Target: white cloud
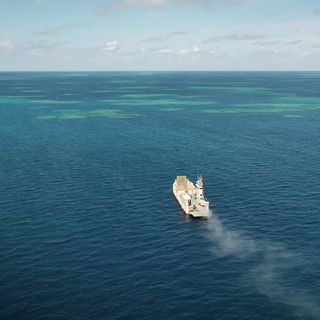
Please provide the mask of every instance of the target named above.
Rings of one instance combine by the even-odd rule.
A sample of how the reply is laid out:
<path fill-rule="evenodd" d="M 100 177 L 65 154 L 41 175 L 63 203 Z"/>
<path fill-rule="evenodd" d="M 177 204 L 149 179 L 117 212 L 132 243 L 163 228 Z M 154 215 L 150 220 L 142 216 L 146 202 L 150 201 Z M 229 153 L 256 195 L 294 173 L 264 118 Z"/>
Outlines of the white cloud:
<path fill-rule="evenodd" d="M 198 46 L 194 46 L 192 49 L 192 52 L 195 53 L 199 53 L 201 51 L 199 47 Z"/>
<path fill-rule="evenodd" d="M 274 40 L 262 41 L 258 41 L 253 44 L 257 45 L 266 46 L 283 45 L 297 45 L 301 43 L 303 41 L 300 39 L 297 39 L 293 40 Z"/>
<path fill-rule="evenodd" d="M 191 49 L 189 48 L 183 48 L 179 50 L 179 54 L 183 56 L 190 55 L 195 55 L 201 53 L 202 51 L 199 47 L 195 45 L 195 47 L 194 45 Z"/>
<path fill-rule="evenodd" d="M 171 54 L 172 52 L 172 50 L 170 49 L 161 49 L 157 51 L 159 54 Z"/>
<path fill-rule="evenodd" d="M 7 40 L 3 41 L 0 41 L 0 52 L 3 51 L 9 51 L 13 50 L 15 46 L 14 45 L 12 42 L 13 41 Z"/>
<path fill-rule="evenodd" d="M 101 50 L 106 52 L 110 55 L 113 55 L 114 58 L 125 57 L 130 57 L 134 56 L 143 55 L 146 53 L 146 49 L 142 47 L 141 48 L 133 47 L 127 47 L 121 44 L 116 40 L 111 40 L 113 41 L 108 41 L 105 45 L 100 48 Z"/>
<path fill-rule="evenodd" d="M 218 52 L 214 50 L 210 50 L 208 51 L 209 57 L 218 58 L 224 58 L 228 56 L 226 53 L 222 52 Z"/>
<path fill-rule="evenodd" d="M 117 40 L 115 40 L 107 42 L 104 48 L 102 49 L 108 52 L 112 52 L 117 51 L 120 47 L 120 46 Z"/>
<path fill-rule="evenodd" d="M 191 52 L 189 51 L 191 50 L 187 49 L 183 48 L 185 49 L 180 49 L 180 51 L 179 51 L 181 55 L 187 55 Z"/>
<path fill-rule="evenodd" d="M 140 5 L 146 5 L 157 6 L 165 4 L 169 2 L 168 0 L 124 0 L 120 1 L 120 3 L 125 6 Z"/>
<path fill-rule="evenodd" d="M 101 7 L 99 11 L 102 12 L 109 13 L 110 11 L 132 7 L 137 6 L 141 7 L 142 6 L 161 6 L 167 4 L 171 2 L 171 0 L 117 0 L 111 4 L 107 4 L 107 5 Z"/>
<path fill-rule="evenodd" d="M 217 4 L 221 4 L 225 6 L 232 6 L 240 4 L 245 0 L 115 0 L 112 4 L 102 7 L 100 11 L 105 12 L 109 12 L 115 9 L 123 9 L 134 6 L 136 7 L 140 6 L 158 7 L 166 5 L 177 6 L 199 5 L 207 8 Z"/>
<path fill-rule="evenodd" d="M 225 40 L 226 41 L 241 41 L 260 40 L 264 39 L 267 37 L 263 34 L 259 33 L 245 33 L 243 34 L 235 33 L 233 34 L 229 34 L 221 36 L 215 36 L 210 38 L 203 41 L 203 43 L 208 43 L 221 41 Z"/>

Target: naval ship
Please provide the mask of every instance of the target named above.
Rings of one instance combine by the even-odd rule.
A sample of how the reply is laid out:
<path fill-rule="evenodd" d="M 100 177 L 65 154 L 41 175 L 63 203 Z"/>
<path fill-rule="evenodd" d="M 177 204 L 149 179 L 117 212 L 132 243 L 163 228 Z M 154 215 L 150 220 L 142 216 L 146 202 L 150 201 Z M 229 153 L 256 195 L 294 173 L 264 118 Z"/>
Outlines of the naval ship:
<path fill-rule="evenodd" d="M 173 184 L 173 193 L 185 214 L 189 215 L 196 218 L 200 217 L 209 218 L 210 214 L 209 207 L 209 202 L 205 200 L 204 196 L 203 187 L 203 181 L 201 177 L 198 178 L 195 185 L 190 181 L 188 180 L 186 176 L 177 176 Z"/>

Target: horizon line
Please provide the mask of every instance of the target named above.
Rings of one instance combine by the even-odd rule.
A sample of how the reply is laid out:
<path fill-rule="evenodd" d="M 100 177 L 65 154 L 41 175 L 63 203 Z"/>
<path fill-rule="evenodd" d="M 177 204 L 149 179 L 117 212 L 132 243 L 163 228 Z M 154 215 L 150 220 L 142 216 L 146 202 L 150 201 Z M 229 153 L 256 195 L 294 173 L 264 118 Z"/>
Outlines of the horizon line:
<path fill-rule="evenodd" d="M 0 70 L 0 73 L 16 73 L 14 72 L 24 73 L 22 72 L 28 73 L 32 72 L 33 73 L 53 73 L 66 72 L 81 73 L 79 72 L 85 73 L 83 72 L 92 73 L 106 73 L 119 72 L 117 73 L 124 72 L 151 72 L 155 73 L 176 72 L 231 72 L 285 72 L 313 72 L 315 73 L 320 72 L 320 70 L 307 70 L 309 69 L 303 70 L 248 70 L 245 69 L 241 70 Z"/>

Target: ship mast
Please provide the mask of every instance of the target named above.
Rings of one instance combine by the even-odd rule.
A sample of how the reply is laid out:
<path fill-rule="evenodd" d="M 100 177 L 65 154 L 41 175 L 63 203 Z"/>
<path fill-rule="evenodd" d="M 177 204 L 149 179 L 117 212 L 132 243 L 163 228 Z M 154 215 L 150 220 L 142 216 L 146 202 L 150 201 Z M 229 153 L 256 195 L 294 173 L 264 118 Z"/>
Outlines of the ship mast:
<path fill-rule="evenodd" d="M 203 181 L 201 176 L 199 176 L 197 181 L 196 182 L 196 188 L 197 198 L 198 200 L 202 200 L 204 199 L 203 190 Z"/>

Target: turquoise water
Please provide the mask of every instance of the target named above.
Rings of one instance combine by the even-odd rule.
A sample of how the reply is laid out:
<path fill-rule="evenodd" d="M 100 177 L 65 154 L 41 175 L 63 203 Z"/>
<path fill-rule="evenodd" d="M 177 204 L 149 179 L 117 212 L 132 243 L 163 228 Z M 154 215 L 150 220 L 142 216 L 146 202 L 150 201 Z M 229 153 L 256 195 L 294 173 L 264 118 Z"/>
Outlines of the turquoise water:
<path fill-rule="evenodd" d="M 1 183 L 0 214 L 0 319 L 310 319 L 320 319 L 320 229 L 320 166 L 319 130 L 320 112 L 320 73 L 248 73 L 244 72 L 124 73 L 0 73 L 0 175 Z M 170 191 L 175 175 L 187 175 L 194 181 L 200 172 L 204 178 L 206 196 L 211 203 L 213 218 L 208 221 L 188 219 L 182 215 Z"/>

